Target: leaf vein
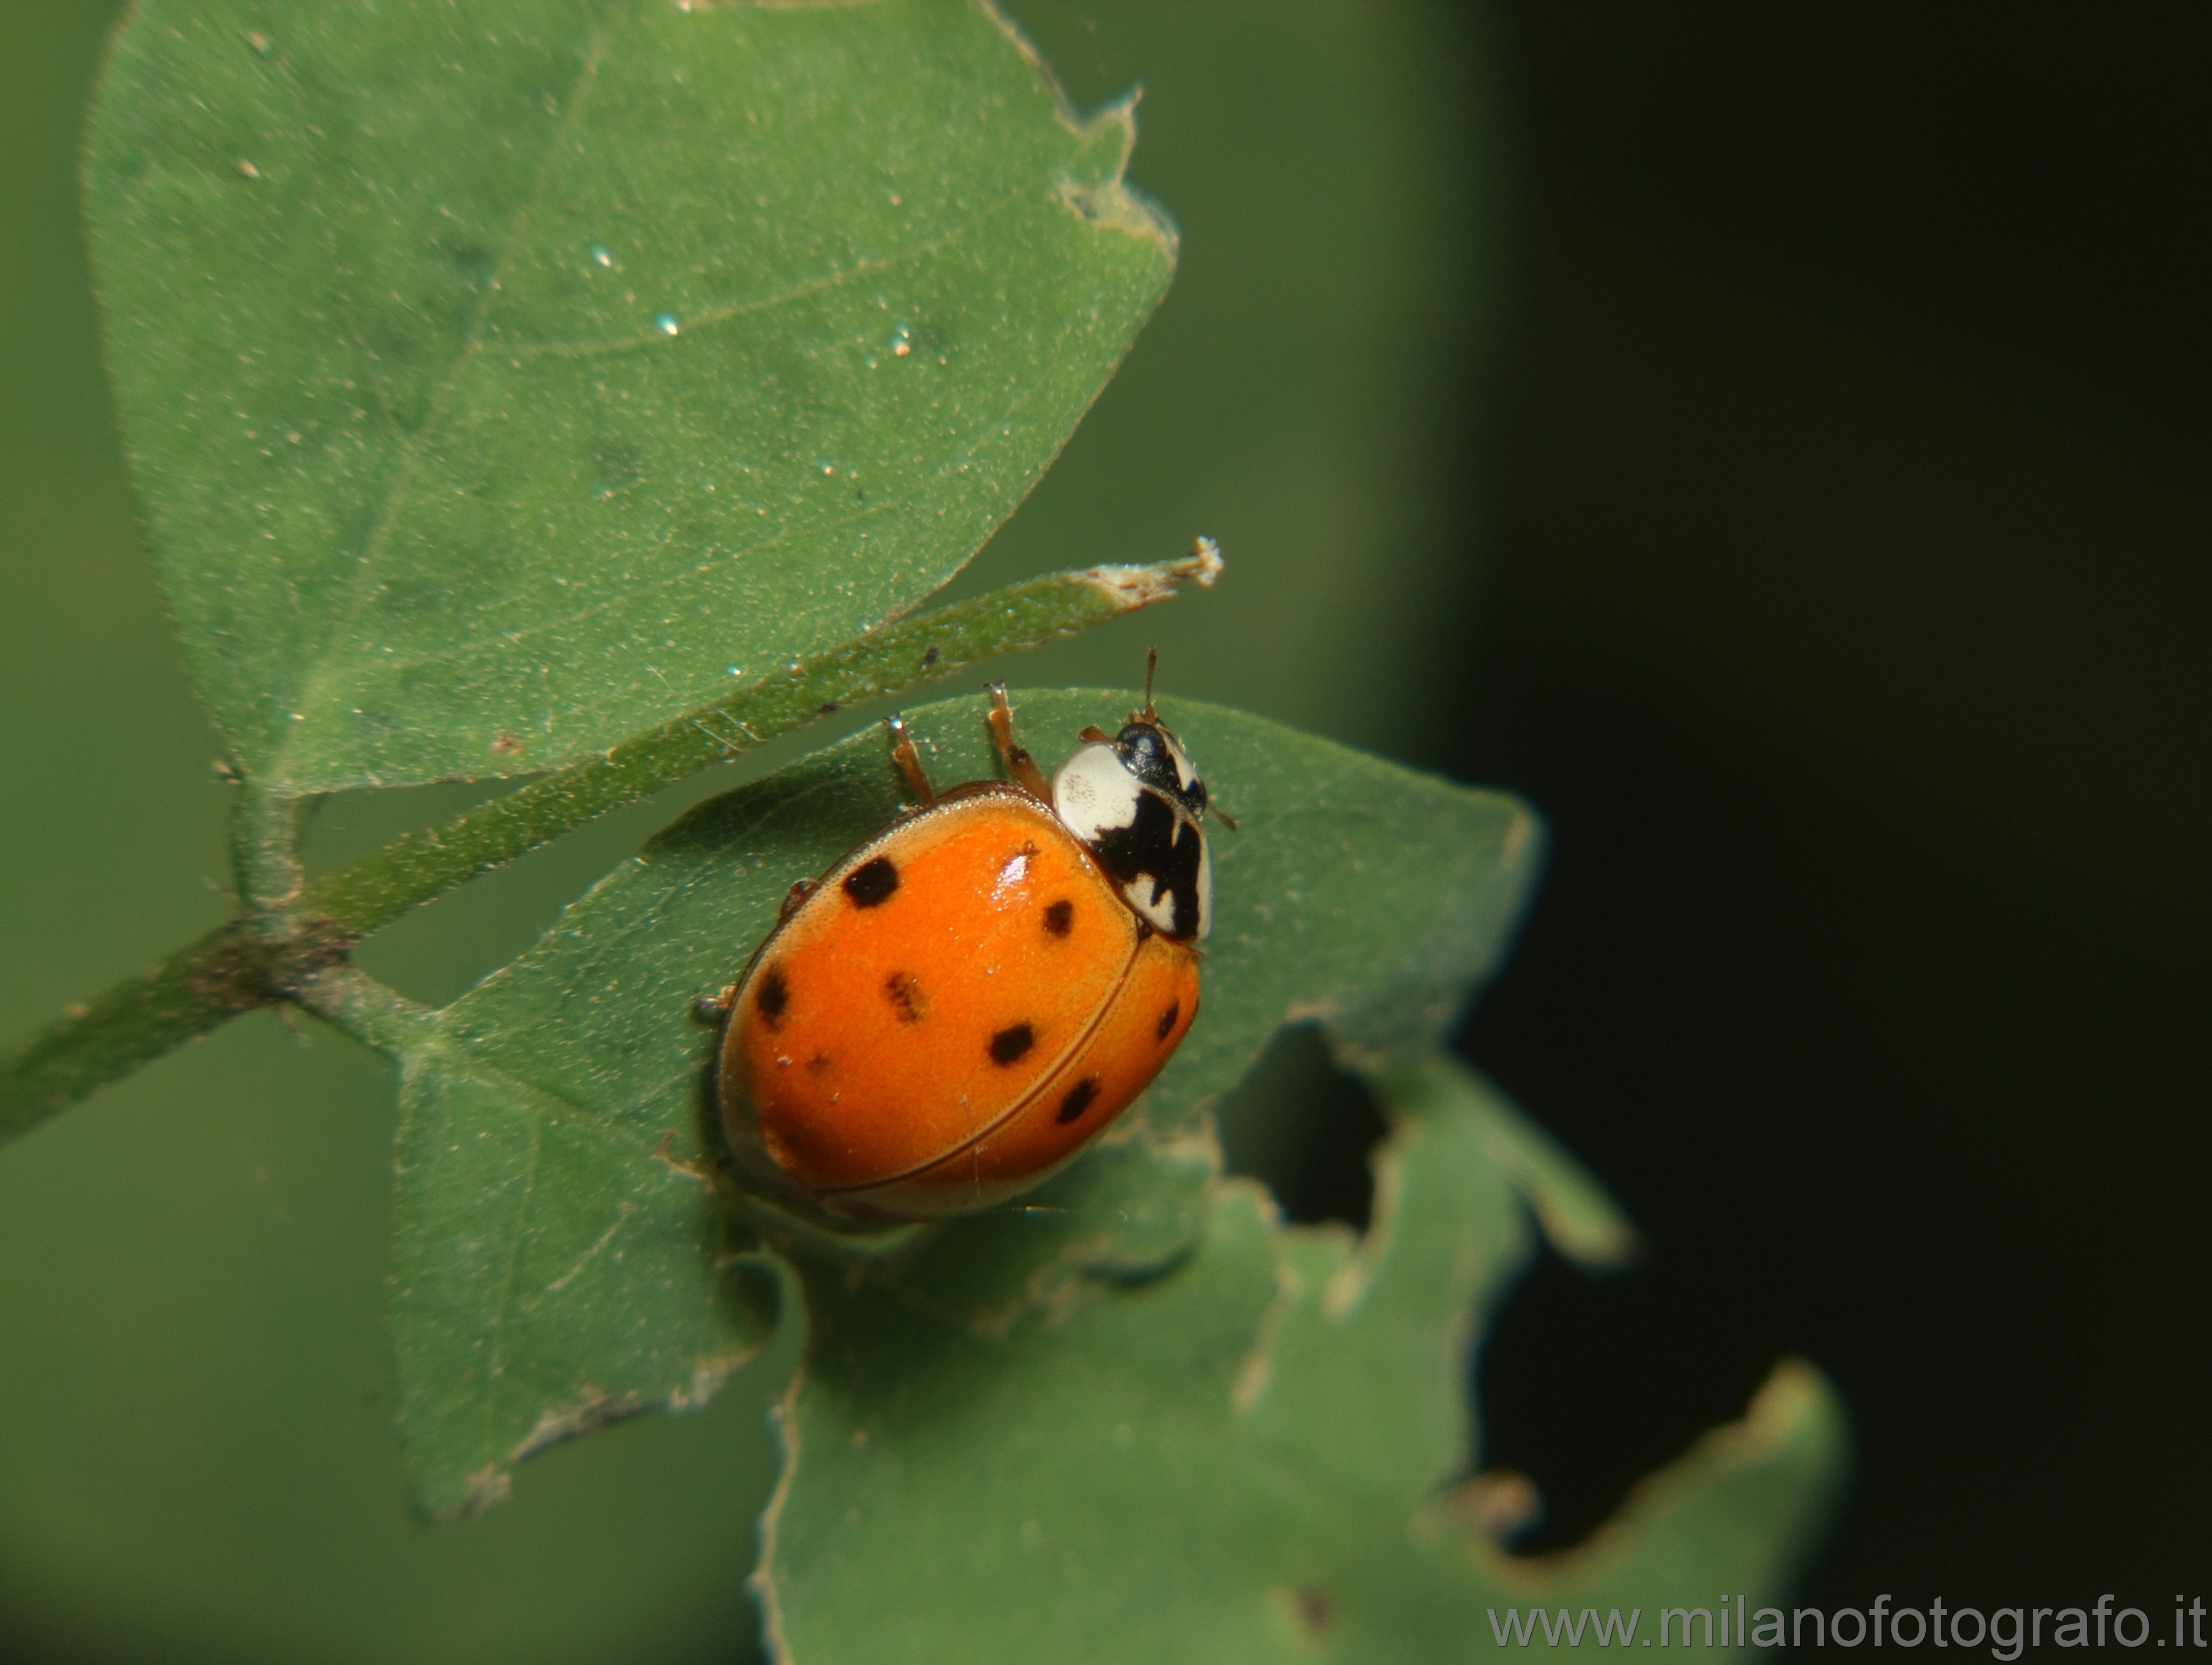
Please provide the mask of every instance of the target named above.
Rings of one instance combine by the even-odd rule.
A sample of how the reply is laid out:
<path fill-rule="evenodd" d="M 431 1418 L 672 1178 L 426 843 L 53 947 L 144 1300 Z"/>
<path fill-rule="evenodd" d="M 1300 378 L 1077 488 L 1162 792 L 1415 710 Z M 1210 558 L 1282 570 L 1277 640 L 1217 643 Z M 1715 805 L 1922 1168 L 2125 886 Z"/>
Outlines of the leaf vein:
<path fill-rule="evenodd" d="M 476 299 L 459 353 L 431 400 L 421 424 L 403 445 L 398 468 L 356 564 L 347 602 L 303 684 L 298 709 L 319 704 L 337 671 L 330 649 L 349 637 L 374 589 L 373 575 L 410 486 L 458 392 L 464 374 L 481 352 L 486 320 L 501 290 L 501 282 L 546 192 L 563 144 L 579 124 L 613 36 L 614 24 L 603 22 L 594 29 L 556 131 L 542 150 L 531 188 L 514 213 L 498 260 Z M 289 759 L 297 731 L 288 727 L 285 738 L 275 751 L 270 773 L 280 782 L 290 777 Z"/>
<path fill-rule="evenodd" d="M 708 307 L 680 321 L 683 333 L 694 334 L 756 312 L 769 311 L 941 252 L 994 217 L 1019 205 L 1025 193 L 1013 190 L 927 239 L 891 254 L 858 257 L 852 265 L 807 278 L 776 293 Z M 501 345 L 500 352 L 519 361 L 539 358 L 584 358 L 664 345 L 667 331 L 656 327 L 596 341 L 541 342 Z"/>

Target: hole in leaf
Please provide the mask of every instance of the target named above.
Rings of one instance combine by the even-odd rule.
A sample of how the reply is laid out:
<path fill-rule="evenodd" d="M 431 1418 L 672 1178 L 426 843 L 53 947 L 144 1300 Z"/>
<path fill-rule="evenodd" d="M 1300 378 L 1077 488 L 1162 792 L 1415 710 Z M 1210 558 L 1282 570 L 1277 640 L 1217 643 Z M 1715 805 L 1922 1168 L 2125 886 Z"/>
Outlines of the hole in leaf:
<path fill-rule="evenodd" d="M 1270 1188 L 1288 1220 L 1302 1225 L 1338 1220 L 1364 1232 L 1370 1217 L 1373 1191 L 1369 1157 L 1388 1129 L 1382 1112 L 1362 1082 L 1334 1065 L 1317 1028 L 1307 1025 L 1279 1034 L 1218 1111 L 1228 1170 L 1258 1179 Z"/>

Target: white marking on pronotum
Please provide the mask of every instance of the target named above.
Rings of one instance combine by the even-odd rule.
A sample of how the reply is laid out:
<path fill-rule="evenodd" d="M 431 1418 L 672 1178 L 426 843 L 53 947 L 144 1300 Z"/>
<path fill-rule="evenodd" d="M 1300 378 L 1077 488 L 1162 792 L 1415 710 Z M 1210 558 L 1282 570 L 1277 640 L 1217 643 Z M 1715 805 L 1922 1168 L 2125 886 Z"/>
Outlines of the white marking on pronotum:
<path fill-rule="evenodd" d="M 1196 778 L 1196 772 L 1180 745 L 1163 732 L 1161 737 L 1176 767 L 1180 788 L 1187 792 Z"/>
<path fill-rule="evenodd" d="M 1060 768 L 1054 782 L 1054 808 L 1062 821 L 1082 839 L 1093 842 L 1103 832 L 1129 827 L 1134 823 L 1145 790 L 1130 774 L 1110 744 L 1093 743 L 1079 748 Z"/>
<path fill-rule="evenodd" d="M 1171 892 L 1164 893 L 1161 903 L 1155 903 L 1153 897 L 1161 888 L 1158 881 L 1147 874 L 1143 874 L 1123 887 L 1123 893 L 1132 906 L 1159 929 L 1170 932 L 1174 924 Z"/>

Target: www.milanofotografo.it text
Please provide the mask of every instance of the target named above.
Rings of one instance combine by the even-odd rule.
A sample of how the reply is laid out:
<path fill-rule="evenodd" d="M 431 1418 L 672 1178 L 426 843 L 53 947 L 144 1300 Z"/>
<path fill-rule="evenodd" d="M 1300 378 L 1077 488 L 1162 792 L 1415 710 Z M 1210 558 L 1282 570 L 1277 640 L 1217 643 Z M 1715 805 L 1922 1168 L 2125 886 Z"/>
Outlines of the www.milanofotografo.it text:
<path fill-rule="evenodd" d="M 1642 1608 L 1619 1609 L 1489 1608 L 1489 1621 L 1498 1647 L 1727 1647 L 1855 1648 L 1861 1646 L 1987 1648 L 1998 1661 L 2012 1661 L 2030 1649 L 2155 1645 L 2206 1650 L 2205 1605 L 2201 1597 L 2174 1597 L 2171 1637 L 2154 1635 L 2152 1614 L 2143 1607 L 2115 1606 L 2118 1598 L 2107 1593 L 2087 1607 L 1948 1607 L 1939 1597 L 1924 1607 L 1896 1606 L 1885 1593 L 1864 1608 L 1771 1607 L 1747 1610 L 1745 1596 L 1723 1597 L 1709 1606 L 1656 1608 L 1655 1630 Z"/>

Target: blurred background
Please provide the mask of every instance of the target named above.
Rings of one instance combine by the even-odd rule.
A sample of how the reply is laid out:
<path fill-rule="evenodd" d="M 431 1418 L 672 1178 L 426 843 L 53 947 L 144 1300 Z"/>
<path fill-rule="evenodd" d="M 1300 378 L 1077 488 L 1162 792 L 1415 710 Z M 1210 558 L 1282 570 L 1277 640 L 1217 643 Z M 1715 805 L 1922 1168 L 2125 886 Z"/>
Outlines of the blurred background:
<path fill-rule="evenodd" d="M 1649 1238 L 1643 1267 L 1602 1281 L 1540 1264 L 1480 1359 L 1486 1462 L 1529 1474 L 1548 1505 L 1534 1546 L 1572 1542 L 1791 1353 L 1832 1372 L 1856 1418 L 1859 1468 L 1807 1601 L 2159 1606 L 2212 1565 L 2212 1297 L 2208 607 L 2212 547 L 2212 15 L 2196 6 L 1103 3 L 1022 0 L 1013 9 L 1084 106 L 1143 83 L 1134 177 L 1181 224 L 1183 262 L 1166 303 L 1050 476 L 958 583 L 964 594 L 1051 566 L 1160 557 L 1209 531 L 1231 563 L 1219 589 L 1006 667 L 1017 681 L 1132 682 L 1147 643 L 1162 647 L 1164 693 L 1231 702 L 1534 801 L 1552 824 L 1555 861 L 1513 966 L 1474 1018 L 1465 1047 L 1610 1184 Z M 100 1096 L 0 1159 L 0 1656 L 28 1661 L 730 1660 L 749 1648 L 751 1520 L 772 1470 L 759 1391 L 739 1382 L 696 1418 L 644 1420 L 550 1453 L 481 1522 L 425 1534 L 408 1522 L 380 1319 L 389 1228 L 391 1082 L 374 1057 L 263 1013 Z M 18 0 L 0 10 L 0 1044 L 222 916 L 223 790 L 142 556 L 103 389 L 75 205 L 74 149 L 111 5 Z M 366 962 L 422 999 L 444 1000 L 519 950 L 592 877 L 721 776 L 628 813 L 426 910 L 370 944 Z M 1232 1150 L 1304 1217 L 1364 1217 L 1371 1109 L 1294 1039 L 1228 1111 Z M 332 861 L 466 801 L 443 788 L 332 803 L 315 851 Z"/>

